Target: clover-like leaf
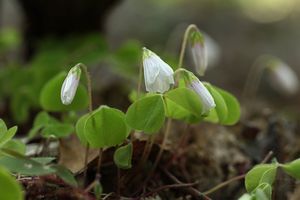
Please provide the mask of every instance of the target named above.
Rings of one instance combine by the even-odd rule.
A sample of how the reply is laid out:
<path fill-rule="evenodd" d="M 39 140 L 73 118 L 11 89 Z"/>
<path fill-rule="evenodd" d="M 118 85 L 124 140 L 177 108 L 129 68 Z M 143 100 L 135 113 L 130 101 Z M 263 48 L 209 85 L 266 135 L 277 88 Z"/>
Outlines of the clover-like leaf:
<path fill-rule="evenodd" d="M 125 117 L 124 113 L 119 110 L 106 106 L 102 106 L 95 111 L 90 115 L 86 121 L 84 134 L 85 134 L 87 140 L 91 146 L 96 148 L 109 147 L 117 145 L 123 142 L 127 138 L 129 130 L 125 121 Z"/>
<path fill-rule="evenodd" d="M 221 123 L 224 125 L 232 125 L 236 123 L 237 123 L 240 118 L 241 113 L 240 109 L 240 105 L 237 99 L 232 95 L 226 91 L 216 87 L 215 88 L 221 95 L 225 101 L 226 106 L 228 111 L 226 119 Z"/>
<path fill-rule="evenodd" d="M 128 145 L 122 146 L 117 149 L 116 150 L 114 154 L 114 161 L 117 166 L 122 169 L 127 169 L 131 168 L 132 165 L 131 164 L 133 150 L 133 146 L 132 143 L 129 143 Z"/>
<path fill-rule="evenodd" d="M 15 178 L 12 177 L 8 171 L 1 166 L 0 167 L 0 199 L 7 200 L 22 200 L 24 199 L 23 196 L 22 188 L 15 179 Z"/>
<path fill-rule="evenodd" d="M 136 130 L 144 131 L 145 133 L 150 134 L 156 133 L 163 125 L 165 120 L 165 115 L 164 102 L 162 96 L 158 94 L 154 94 L 156 95 L 146 96 L 141 98 L 133 103 L 128 109 L 126 115 L 126 121 L 130 127 Z"/>
<path fill-rule="evenodd" d="M 17 126 L 15 126 L 7 130 L 4 134 L 0 135 L 0 147 L 7 143 L 9 141 L 13 138 L 17 131 Z"/>
<path fill-rule="evenodd" d="M 180 119 L 190 123 L 194 123 L 199 122 L 202 118 L 201 114 L 202 112 L 202 105 L 200 100 L 196 93 L 191 90 L 191 89 L 183 87 L 182 87 L 171 90 L 165 94 L 166 100 L 166 115 L 169 117 L 176 119 Z"/>
<path fill-rule="evenodd" d="M 300 179 L 300 159 L 297 159 L 289 163 L 279 165 L 281 166 L 284 171 L 285 172 L 291 176 L 297 179 Z"/>
<path fill-rule="evenodd" d="M 277 164 L 261 164 L 257 165 L 253 168 L 246 174 L 245 181 L 246 190 L 250 193 L 256 189 L 260 184 L 265 183 L 272 185 L 275 179 L 277 170 Z"/>
<path fill-rule="evenodd" d="M 66 105 L 62 104 L 60 94 L 61 96 L 61 88 L 66 75 L 66 74 L 67 73 L 64 72 L 60 73 L 49 81 L 46 84 L 43 88 L 40 95 L 40 103 L 44 110 L 55 112 L 60 112 L 74 110 L 81 110 L 87 108 L 88 104 L 88 96 L 87 91 L 83 85 L 79 84 L 76 94 L 71 104 L 70 105 Z"/>
<path fill-rule="evenodd" d="M 222 123 L 221 124 L 225 123 L 228 116 L 228 109 L 225 101 L 223 97 L 219 92 L 217 89 L 216 89 L 211 85 L 207 83 L 204 83 L 204 84 L 211 94 L 213 96 L 216 106 L 215 108 L 211 110 L 207 118 L 205 118 L 206 121 L 215 122 L 215 117 L 211 117 L 210 115 L 213 114 L 217 116 L 218 118 L 218 123 Z M 214 120 L 209 120 L 212 119 Z"/>
<path fill-rule="evenodd" d="M 90 115 L 89 113 L 84 115 L 77 121 L 76 125 L 75 130 L 76 128 L 76 133 L 81 143 L 82 144 L 86 146 L 88 142 L 87 141 L 85 134 L 85 128 L 86 122 L 88 118 Z"/>

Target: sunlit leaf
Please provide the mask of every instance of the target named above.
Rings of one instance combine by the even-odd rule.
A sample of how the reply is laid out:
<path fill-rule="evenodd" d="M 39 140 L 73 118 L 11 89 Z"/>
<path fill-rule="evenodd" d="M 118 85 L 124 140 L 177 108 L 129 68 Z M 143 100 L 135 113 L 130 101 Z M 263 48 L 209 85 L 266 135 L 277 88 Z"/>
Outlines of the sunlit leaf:
<path fill-rule="evenodd" d="M 238 101 L 234 96 L 227 92 L 219 88 L 215 87 L 215 88 L 221 95 L 225 101 L 227 108 L 228 111 L 226 119 L 222 122 L 222 124 L 227 125 L 232 125 L 236 123 L 237 123 L 240 118 L 241 113 L 240 112 L 240 105 Z"/>
<path fill-rule="evenodd" d="M 215 110 L 216 113 L 218 117 L 218 123 L 222 123 L 221 124 L 225 123 L 228 115 L 228 109 L 225 101 L 221 94 L 211 85 L 207 83 L 204 83 L 204 84 L 211 94 L 213 96 L 216 106 L 213 110 Z M 209 115 L 215 111 L 211 111 L 207 118 L 204 119 L 207 121 L 212 118 L 213 119 L 215 119 L 210 116 Z M 214 122 L 213 120 L 212 122 Z"/>
<path fill-rule="evenodd" d="M 181 119 L 186 121 L 190 123 L 194 123 L 199 122 L 202 118 L 201 113 L 202 115 L 202 105 L 200 100 L 196 93 L 192 91 L 193 90 L 187 88 L 181 87 L 182 88 L 177 88 L 173 90 L 171 90 L 165 94 L 166 100 L 166 110 L 167 116 L 176 119 Z"/>
<path fill-rule="evenodd" d="M 249 193 L 251 192 L 262 183 L 266 183 L 270 185 L 272 185 L 275 179 L 277 170 L 277 164 L 261 164 L 257 165 L 249 171 L 246 175 L 245 180 L 245 184 L 246 188 Z"/>
<path fill-rule="evenodd" d="M 297 159 L 289 163 L 283 164 L 280 165 L 285 172 L 291 176 L 297 179 L 300 179 L 300 159 Z"/>
<path fill-rule="evenodd" d="M 159 129 L 163 126 L 165 118 L 165 114 L 164 103 L 161 95 L 155 94 L 157 95 L 154 95 L 143 97 L 133 103 L 128 109 L 126 115 L 126 121 L 132 129 L 143 131 L 148 134 L 156 133 Z"/>
<path fill-rule="evenodd" d="M 123 142 L 126 138 L 128 134 L 128 130 L 127 126 L 125 122 L 125 114 L 120 111 L 116 109 L 106 106 L 102 106 L 95 111 L 94 111 L 92 115 L 88 117 L 86 122 L 84 134 L 85 134 L 87 140 L 92 147 L 98 148 L 105 147 L 109 147 L 117 145 Z"/>
<path fill-rule="evenodd" d="M 15 151 L 23 155 L 25 154 L 26 150 L 26 145 L 21 141 L 16 139 L 12 139 L 10 140 L 3 145 L 3 148 L 10 149 Z"/>

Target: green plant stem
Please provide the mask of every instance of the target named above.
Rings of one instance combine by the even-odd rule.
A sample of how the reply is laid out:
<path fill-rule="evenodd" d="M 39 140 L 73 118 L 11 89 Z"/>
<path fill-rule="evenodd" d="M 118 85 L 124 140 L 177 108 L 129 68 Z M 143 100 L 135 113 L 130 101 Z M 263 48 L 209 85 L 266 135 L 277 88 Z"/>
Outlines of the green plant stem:
<path fill-rule="evenodd" d="M 89 114 L 91 115 L 93 111 L 92 94 L 92 87 L 90 75 L 88 71 L 87 66 L 81 63 L 77 64 L 79 65 L 83 72 L 86 78 L 86 83 L 88 91 L 89 98 L 89 102 L 88 106 Z M 83 178 L 84 176 L 84 182 L 86 181 L 87 175 L 87 171 L 88 159 L 89 151 L 90 147 L 88 142 L 85 149 L 84 164 L 84 173 Z"/>
<path fill-rule="evenodd" d="M 185 53 L 186 48 L 189 35 L 191 30 L 198 30 L 197 26 L 193 24 L 189 25 L 185 31 L 183 38 L 182 45 L 181 44 L 181 49 L 179 59 L 178 69 L 182 68 L 183 61 Z"/>

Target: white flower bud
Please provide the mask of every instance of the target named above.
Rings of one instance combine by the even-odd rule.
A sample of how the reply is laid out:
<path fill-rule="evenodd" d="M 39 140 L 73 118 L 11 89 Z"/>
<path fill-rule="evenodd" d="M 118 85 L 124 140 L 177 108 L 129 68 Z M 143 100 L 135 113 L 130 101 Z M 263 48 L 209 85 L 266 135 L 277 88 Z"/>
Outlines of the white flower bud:
<path fill-rule="evenodd" d="M 269 67 L 270 77 L 269 75 L 271 85 L 277 90 L 283 94 L 288 95 L 292 95 L 298 92 L 299 88 L 299 80 L 295 72 L 285 63 L 281 61 L 276 59 L 277 60 L 272 60 L 270 65 L 267 67 Z"/>
<path fill-rule="evenodd" d="M 72 103 L 73 100 L 76 93 L 80 78 L 81 73 L 81 69 L 79 65 L 77 65 L 70 69 L 70 70 L 68 74 L 63 83 L 61 90 L 61 100 L 64 105 L 68 105 Z"/>
<path fill-rule="evenodd" d="M 192 81 L 188 84 L 188 87 L 196 92 L 196 93 L 199 97 L 202 103 L 203 109 L 202 114 L 206 114 L 207 113 L 216 106 L 216 105 L 212 96 L 210 93 L 200 80 L 195 77 L 194 77 Z"/>
<path fill-rule="evenodd" d="M 189 38 L 191 46 L 191 52 L 193 61 L 195 65 L 196 71 L 199 75 L 203 76 L 206 70 L 207 66 L 207 52 L 205 44 L 203 35 L 198 31 L 194 31 L 190 34 Z"/>
<path fill-rule="evenodd" d="M 144 70 L 145 86 L 147 91 L 150 92 L 154 92 L 163 93 L 169 90 L 170 89 L 170 85 L 174 84 L 174 79 L 173 75 L 174 73 L 173 69 L 158 56 L 156 54 L 149 50 L 145 48 L 143 48 L 143 64 Z"/>

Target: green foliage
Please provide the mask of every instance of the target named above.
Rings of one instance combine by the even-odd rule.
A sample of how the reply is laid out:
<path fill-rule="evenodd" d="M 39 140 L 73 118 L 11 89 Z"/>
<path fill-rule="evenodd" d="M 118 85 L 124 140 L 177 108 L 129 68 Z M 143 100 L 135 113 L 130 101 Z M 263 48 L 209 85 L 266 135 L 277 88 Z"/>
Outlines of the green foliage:
<path fill-rule="evenodd" d="M 208 90 L 211 94 L 215 102 L 216 106 L 213 110 L 215 110 L 215 111 L 217 115 L 217 122 L 222 124 L 226 119 L 228 114 L 228 109 L 226 105 L 226 103 L 224 99 L 220 93 L 211 85 L 207 83 L 205 83 L 205 85 Z M 210 117 L 209 115 L 207 119 L 210 119 Z M 215 121 L 214 119 L 213 121 Z"/>
<path fill-rule="evenodd" d="M 126 121 L 130 127 L 136 130 L 143 131 L 148 134 L 152 134 L 158 132 L 159 129 L 163 126 L 165 119 L 165 115 L 164 102 L 162 96 L 158 94 L 143 97 L 131 104 L 127 111 L 126 116 Z"/>
<path fill-rule="evenodd" d="M 265 183 L 272 185 L 275 179 L 277 170 L 277 164 L 259 164 L 261 165 L 257 165 L 249 171 L 246 175 L 245 180 L 245 184 L 246 188 L 249 193 L 253 192 L 260 184 Z"/>
<path fill-rule="evenodd" d="M 297 159 L 289 163 L 284 164 L 280 164 L 280 166 L 284 171 L 285 172 L 291 176 L 297 179 L 300 179 L 300 159 Z"/>
<path fill-rule="evenodd" d="M 128 136 L 129 130 L 125 121 L 125 115 L 119 110 L 105 106 L 101 106 L 90 115 L 86 121 L 85 126 L 85 132 L 84 130 L 85 137 L 91 146 L 96 148 L 109 147 L 117 145 L 123 142 Z"/>
<path fill-rule="evenodd" d="M 17 139 L 12 139 L 10 140 L 2 146 L 2 147 L 6 149 L 10 149 L 15 151 L 23 155 L 25 154 L 26 150 L 26 145 L 21 141 Z"/>
<path fill-rule="evenodd" d="M 4 133 L 0 135 L 0 147 L 7 143 L 9 141 L 13 138 L 17 131 L 17 126 L 15 126 L 9 129 Z"/>
<path fill-rule="evenodd" d="M 117 149 L 116 150 L 114 154 L 114 161 L 117 166 L 122 169 L 127 169 L 131 168 L 132 165 L 131 164 L 133 150 L 133 146 L 132 143 L 129 143 L 128 145 L 122 146 Z"/>
<path fill-rule="evenodd" d="M 0 53 L 2 53 L 6 51 L 10 50 L 16 47 L 21 44 L 21 37 L 20 33 L 16 30 L 11 28 L 4 28 L 6 29 L 1 29 L 0 34 Z"/>
<path fill-rule="evenodd" d="M 56 175 L 57 175 L 63 180 L 67 183 L 75 187 L 77 187 L 77 182 L 73 175 L 68 169 L 61 165 L 55 165 L 51 166 L 51 168 L 56 170 Z"/>
<path fill-rule="evenodd" d="M 216 107 L 210 111 L 209 115 L 205 118 L 205 121 L 207 121 L 215 123 L 219 123 L 223 125 L 232 125 L 238 122 L 238 121 L 240 117 L 240 107 L 239 103 L 235 97 L 229 93 L 208 83 L 204 84 L 209 91 L 213 97 L 216 104 Z"/>
<path fill-rule="evenodd" d="M 96 183 L 93 189 L 95 196 L 97 200 L 101 200 L 101 195 L 103 191 L 103 189 L 101 183 L 97 180 L 96 179 Z"/>
<path fill-rule="evenodd" d="M 90 113 L 84 115 L 77 121 L 76 126 L 76 133 L 81 143 L 82 144 L 86 146 L 88 142 L 87 141 L 85 134 L 85 130 L 86 130 L 85 128 L 86 122 L 88 118 L 90 115 Z"/>
<path fill-rule="evenodd" d="M 54 138 L 58 138 L 65 137 L 72 133 L 74 130 L 74 128 L 72 124 L 59 122 L 58 120 L 52 117 L 46 112 L 40 112 L 36 117 L 32 128 L 29 133 L 29 138 L 33 138 L 36 134 L 41 133 L 42 136 L 46 138 L 50 138 L 50 137 Z"/>
<path fill-rule="evenodd" d="M 58 176 L 67 183 L 74 186 L 77 186 L 77 183 L 73 175 L 69 170 L 64 167 L 60 165 L 52 165 L 51 162 L 52 162 L 54 158 L 48 157 L 39 157 L 31 159 L 15 151 L 8 149 L 2 148 L 0 150 L 3 154 L 0 158 L 0 166 L 3 166 L 13 173 L 17 173 L 23 175 L 34 176 L 38 176 L 50 174 L 55 174 Z"/>
<path fill-rule="evenodd" d="M 227 107 L 228 112 L 227 115 L 226 119 L 221 123 L 224 125 L 233 125 L 237 123 L 240 118 L 241 113 L 240 110 L 240 105 L 237 99 L 232 95 L 226 91 L 216 87 L 215 88 L 223 98 Z"/>
<path fill-rule="evenodd" d="M 24 199 L 23 195 L 22 188 L 18 182 L 10 175 L 8 171 L 2 167 L 0 165 L 0 199 L 7 200 L 22 200 Z"/>
<path fill-rule="evenodd" d="M 42 175 L 51 174 L 56 172 L 54 168 L 53 170 L 51 167 L 44 165 L 41 164 L 31 159 L 24 157 L 17 157 L 7 156 L 4 156 L 0 157 L 0 165 L 4 166 L 5 167 L 9 170 L 14 173 L 19 173 L 23 175 L 37 176 Z"/>
<path fill-rule="evenodd" d="M 199 122 L 202 118 L 202 105 L 197 94 L 190 89 L 182 87 L 171 90 L 165 94 L 166 104 L 167 116 L 172 118 L 186 121 L 189 123 L 194 123 Z"/>
<path fill-rule="evenodd" d="M 41 92 L 40 99 L 40 103 L 43 109 L 49 111 L 55 112 L 59 112 L 75 110 L 81 110 L 87 108 L 88 104 L 88 96 L 87 92 L 85 88 L 82 84 L 79 85 L 75 96 L 74 99 L 70 105 L 66 105 L 62 104 L 61 99 L 61 88 L 64 80 L 66 76 L 66 72 L 61 72 L 63 73 L 60 73 L 49 81 L 43 88 Z"/>

